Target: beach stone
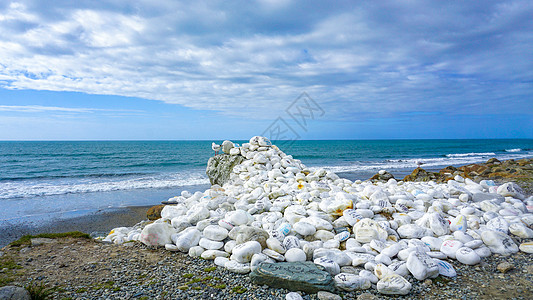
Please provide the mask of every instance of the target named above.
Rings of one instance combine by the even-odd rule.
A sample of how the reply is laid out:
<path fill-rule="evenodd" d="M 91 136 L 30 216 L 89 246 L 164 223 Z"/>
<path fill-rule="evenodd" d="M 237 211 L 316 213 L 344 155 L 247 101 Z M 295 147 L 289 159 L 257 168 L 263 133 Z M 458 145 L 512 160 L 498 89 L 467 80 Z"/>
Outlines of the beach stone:
<path fill-rule="evenodd" d="M 341 296 L 340 296 L 336 294 L 325 291 L 319 291 L 317 294 L 317 298 L 320 300 L 342 300 Z"/>
<path fill-rule="evenodd" d="M 458 275 L 457 274 L 453 266 L 449 263 L 445 261 L 439 259 L 435 259 L 433 260 L 437 263 L 439 271 L 439 274 L 446 277 L 455 277 Z"/>
<path fill-rule="evenodd" d="M 244 157 L 237 155 L 222 154 L 209 158 L 207 166 L 206 173 L 210 181 L 211 185 L 216 185 L 222 186 L 229 181 L 231 172 L 235 166 L 240 164 L 244 161 Z"/>
<path fill-rule="evenodd" d="M 514 235 L 522 238 L 526 238 L 528 239 L 533 238 L 533 230 L 521 223 L 513 223 L 509 225 L 509 231 Z"/>
<path fill-rule="evenodd" d="M 273 250 L 266 248 L 268 249 L 263 249 L 262 253 L 277 261 L 283 261 L 285 260 L 285 256 Z"/>
<path fill-rule="evenodd" d="M 379 293 L 389 295 L 407 295 L 410 291 L 412 286 L 411 283 L 401 276 L 396 274 L 392 274 L 394 275 L 389 275 L 378 281 L 377 285 L 377 289 Z"/>
<path fill-rule="evenodd" d="M 253 255 L 250 263 L 250 267 L 252 271 L 256 269 L 261 263 L 275 263 L 275 261 L 273 259 L 262 253 L 258 253 Z"/>
<path fill-rule="evenodd" d="M 298 248 L 292 248 L 288 250 L 287 250 L 285 254 L 285 260 L 288 262 L 302 262 L 307 260 L 307 257 L 305 253 L 302 249 Z"/>
<path fill-rule="evenodd" d="M 425 236 L 430 235 L 428 229 L 421 227 L 415 224 L 408 224 L 400 226 L 397 230 L 398 234 L 403 238 L 412 239 L 416 239 L 421 238 Z"/>
<path fill-rule="evenodd" d="M 325 257 L 322 257 L 314 259 L 314 263 L 318 265 L 320 265 L 325 268 L 325 270 L 329 272 L 329 273 L 334 276 L 340 273 L 340 266 L 334 261 Z"/>
<path fill-rule="evenodd" d="M 226 258 L 229 257 L 229 253 L 225 252 L 226 251 L 214 250 L 205 250 L 205 251 L 201 253 L 200 257 L 204 258 L 202 259 L 212 260 L 217 258 L 218 257 L 222 257 Z M 191 248 L 192 249 L 196 247 Z"/>
<path fill-rule="evenodd" d="M 374 271 L 374 273 L 378 279 L 380 279 L 388 275 L 395 274 L 393 270 L 389 269 L 385 264 L 379 263 L 375 266 Z"/>
<path fill-rule="evenodd" d="M 505 234 L 495 231 L 487 230 L 481 233 L 481 237 L 484 243 L 488 246 L 490 250 L 494 253 L 500 254 L 506 256 L 518 252 L 518 247 L 510 237 Z"/>
<path fill-rule="evenodd" d="M 429 220 L 431 230 L 438 236 L 442 236 L 448 234 L 449 232 L 449 225 L 448 221 L 443 218 L 441 214 L 440 214 L 436 212 L 430 215 Z"/>
<path fill-rule="evenodd" d="M 502 262 L 497 265 L 497 270 L 501 272 L 502 273 L 506 273 L 515 267 L 514 266 L 512 263 L 508 262 Z"/>
<path fill-rule="evenodd" d="M 492 255 L 492 251 L 487 247 L 484 245 L 472 250 L 474 250 L 481 258 L 483 258 L 488 257 Z"/>
<path fill-rule="evenodd" d="M 269 233 L 262 229 L 250 226 L 241 226 L 238 228 L 238 232 L 235 240 L 236 240 L 237 244 L 240 244 L 251 241 L 256 241 L 264 248 L 267 246 L 266 241 L 269 237 Z"/>
<path fill-rule="evenodd" d="M 283 262 L 272 264 L 262 264 L 250 274 L 251 281 L 256 284 L 261 285 L 266 285 L 276 288 L 284 288 L 293 291 L 301 291 L 309 294 L 318 292 L 322 290 L 333 292 L 335 291 L 334 282 L 332 276 L 322 267 L 308 261 L 304 262 Z"/>
<path fill-rule="evenodd" d="M 303 236 L 306 236 L 315 234 L 317 230 L 316 229 L 314 226 L 306 222 L 301 222 L 301 221 L 294 224 L 293 229 L 294 231 Z"/>
<path fill-rule="evenodd" d="M 161 213 L 163 209 L 166 205 L 161 204 L 159 205 L 153 206 L 148 209 L 146 214 L 148 219 L 153 221 L 158 219 L 161 218 Z"/>
<path fill-rule="evenodd" d="M 228 230 L 224 228 L 217 225 L 208 225 L 203 231 L 203 236 L 211 240 L 216 241 L 221 241 L 225 239 L 228 235 Z"/>
<path fill-rule="evenodd" d="M 160 223 L 155 223 L 147 225 L 143 228 L 140 237 L 140 241 L 148 246 L 163 246 L 172 242 L 171 236 L 176 233 L 173 227 L 169 224 L 165 222 Z"/>
<path fill-rule="evenodd" d="M 523 242 L 519 247 L 520 251 L 527 253 L 533 253 L 533 242 Z"/>
<path fill-rule="evenodd" d="M 327 258 L 334 261 L 335 262 L 340 266 L 347 266 L 352 264 L 352 258 L 349 256 L 344 252 L 338 249 L 330 249 L 320 248 L 313 251 L 313 259 L 322 258 Z"/>
<path fill-rule="evenodd" d="M 480 256 L 473 250 L 471 248 L 465 247 L 460 247 L 456 252 L 456 259 L 460 262 L 467 265 L 473 265 L 478 264 L 481 260 Z"/>
<path fill-rule="evenodd" d="M 250 268 L 250 264 L 248 263 L 241 263 L 231 260 L 227 261 L 224 266 L 228 271 L 239 274 L 246 274 L 250 273 L 251 269 Z"/>
<path fill-rule="evenodd" d="M 387 231 L 385 231 L 376 221 L 366 218 L 361 220 L 354 225 L 355 238 L 357 242 L 364 243 L 368 243 L 375 239 L 383 241 L 387 239 L 388 235 Z"/>
<path fill-rule="evenodd" d="M 259 242 L 255 241 L 249 241 L 242 244 L 239 244 L 235 246 L 232 250 L 231 260 L 232 259 L 233 259 L 240 263 L 246 263 L 250 262 L 253 255 L 259 253 L 261 253 L 262 248 Z"/>
<path fill-rule="evenodd" d="M 511 197 L 524 200 L 523 199 L 525 198 L 523 190 L 515 183 L 513 182 L 508 182 L 498 187 L 497 192 L 499 194 L 505 197 Z"/>
<path fill-rule="evenodd" d="M 378 300 L 380 299 L 376 296 L 370 293 L 362 293 L 355 299 L 358 300 Z"/>
<path fill-rule="evenodd" d="M 172 252 L 176 252 L 180 250 L 179 249 L 176 245 L 172 244 L 165 244 L 165 249 Z"/>
<path fill-rule="evenodd" d="M 463 232 L 467 230 L 467 219 L 466 217 L 462 215 L 458 215 L 452 220 L 451 221 L 450 226 L 450 230 L 453 231 L 463 231 Z"/>
<path fill-rule="evenodd" d="M 5 286 L 0 288 L 0 299 L 11 300 L 30 300 L 31 298 L 30 293 L 25 289 L 21 287 L 15 286 Z"/>
<path fill-rule="evenodd" d="M 224 243 L 219 241 L 215 241 L 205 238 L 201 238 L 199 241 L 199 246 L 200 246 L 207 250 L 216 250 L 221 249 L 224 245 Z"/>
<path fill-rule="evenodd" d="M 302 296 L 298 293 L 294 292 L 290 292 L 286 295 L 285 299 L 288 300 L 303 300 Z"/>
<path fill-rule="evenodd" d="M 189 227 L 191 228 L 186 229 L 180 233 L 176 234 L 172 236 L 172 239 L 174 243 L 180 250 L 180 251 L 185 252 L 187 253 L 191 247 L 197 246 L 201 237 L 201 232 L 195 228 L 193 227 Z"/>
<path fill-rule="evenodd" d="M 229 260 L 227 257 L 216 257 L 214 260 L 214 264 L 221 267 L 224 267 L 225 265 Z"/>
<path fill-rule="evenodd" d="M 455 259 L 456 259 L 456 253 L 462 246 L 463 248 L 463 243 L 459 241 L 455 240 L 448 240 L 443 242 L 441 246 L 440 251 L 450 258 Z"/>
<path fill-rule="evenodd" d="M 301 246 L 300 241 L 297 237 L 293 236 L 287 236 L 283 241 L 282 245 L 287 251 L 292 248 L 300 248 Z"/>
<path fill-rule="evenodd" d="M 282 244 L 282 242 L 275 238 L 268 238 L 266 241 L 267 248 L 273 250 L 281 254 L 283 254 L 287 251 L 286 250 Z"/>
<path fill-rule="evenodd" d="M 410 254 L 408 258 L 406 263 L 408 269 L 411 273 L 417 280 L 421 281 L 427 278 L 436 278 L 439 274 L 439 270 L 438 266 L 435 262 L 431 257 L 424 253 L 414 251 Z"/>

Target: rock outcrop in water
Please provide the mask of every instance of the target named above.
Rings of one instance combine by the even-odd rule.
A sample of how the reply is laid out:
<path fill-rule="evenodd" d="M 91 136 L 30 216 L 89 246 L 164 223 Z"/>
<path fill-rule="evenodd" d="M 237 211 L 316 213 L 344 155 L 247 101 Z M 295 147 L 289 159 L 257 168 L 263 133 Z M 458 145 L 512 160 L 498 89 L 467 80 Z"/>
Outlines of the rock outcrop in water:
<path fill-rule="evenodd" d="M 245 159 L 240 155 L 221 154 L 210 158 L 207 165 L 206 173 L 209 178 L 211 184 L 214 185 L 216 184 L 222 186 L 228 181 L 231 174 L 235 166 L 240 164 Z"/>

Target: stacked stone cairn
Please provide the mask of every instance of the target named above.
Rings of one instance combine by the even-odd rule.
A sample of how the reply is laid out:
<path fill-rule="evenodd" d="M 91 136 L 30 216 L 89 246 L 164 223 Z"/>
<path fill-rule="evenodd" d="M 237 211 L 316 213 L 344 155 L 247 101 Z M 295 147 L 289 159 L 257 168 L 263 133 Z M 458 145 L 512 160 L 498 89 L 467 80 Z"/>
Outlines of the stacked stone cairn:
<path fill-rule="evenodd" d="M 171 198 L 161 212 L 161 218 L 151 223 L 145 222 L 132 227 L 115 228 L 103 241 L 119 244 L 130 241 L 138 241 L 151 246 L 161 246 L 170 251 L 182 251 L 191 256 L 214 260 L 214 264 L 236 273 L 246 274 L 268 264 L 299 262 L 313 263 L 329 273 L 336 290 L 350 291 L 374 288 L 383 294 L 407 295 L 411 289 L 411 284 L 406 278 L 412 276 L 420 281 L 439 276 L 457 276 L 452 263 L 475 265 L 492 254 L 508 255 L 520 251 L 533 253 L 533 216 L 533 197 L 526 198 L 518 185 L 509 182 L 499 186 L 489 179 L 479 183 L 457 176 L 443 185 L 432 182 L 403 182 L 390 179 L 386 182 L 357 181 L 352 182 L 324 169 L 310 170 L 298 160 L 283 152 L 266 138 L 257 136 L 238 148 L 226 143 L 223 151 L 229 156 L 242 156 L 242 162 L 234 166 L 224 186 L 213 185 L 203 193 L 182 192 L 181 196 Z M 520 246 L 515 240 L 523 241 Z"/>

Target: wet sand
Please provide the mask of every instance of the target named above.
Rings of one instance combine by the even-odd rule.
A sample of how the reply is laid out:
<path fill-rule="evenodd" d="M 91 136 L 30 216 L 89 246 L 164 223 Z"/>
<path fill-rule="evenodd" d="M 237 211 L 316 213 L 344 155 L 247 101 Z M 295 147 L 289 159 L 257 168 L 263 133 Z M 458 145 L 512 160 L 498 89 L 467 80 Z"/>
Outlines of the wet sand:
<path fill-rule="evenodd" d="M 124 226 L 132 226 L 141 221 L 146 219 L 146 212 L 150 206 L 137 206 L 133 207 L 118 208 L 106 210 L 101 210 L 90 214 L 72 218 L 64 219 L 57 219 L 41 224 L 7 224 L 0 227 L 0 247 L 4 247 L 11 242 L 18 239 L 24 235 L 31 234 L 33 235 L 41 233 L 56 233 L 74 231 L 80 231 L 85 233 L 102 232 L 108 232 L 114 228 Z"/>

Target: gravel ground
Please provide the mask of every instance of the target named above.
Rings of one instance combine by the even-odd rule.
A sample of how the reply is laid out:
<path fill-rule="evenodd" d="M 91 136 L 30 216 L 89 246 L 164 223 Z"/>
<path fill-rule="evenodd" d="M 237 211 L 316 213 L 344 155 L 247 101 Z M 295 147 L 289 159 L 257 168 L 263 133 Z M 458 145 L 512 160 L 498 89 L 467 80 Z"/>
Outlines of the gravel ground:
<path fill-rule="evenodd" d="M 128 243 L 124 245 L 113 245 L 101 243 L 89 239 L 71 238 L 57 239 L 49 244 L 27 247 L 7 247 L 2 250 L 2 261 L 12 260 L 23 268 L 19 269 L 3 269 L 0 273 L 0 282 L 6 283 L 6 279 L 12 280 L 9 284 L 22 285 L 42 283 L 49 287 L 59 288 L 53 295 L 55 299 L 284 299 L 289 290 L 252 285 L 248 275 L 234 274 L 203 259 L 191 258 L 184 254 L 151 248 L 139 243 Z M 452 260 L 448 260 L 456 267 L 458 277 L 451 279 L 441 277 L 421 282 L 409 277 L 413 287 L 410 294 L 404 297 L 387 297 L 378 293 L 373 289 L 348 293 L 338 293 L 344 299 L 530 299 L 533 294 L 533 267 L 531 254 L 518 253 L 508 257 L 494 255 L 475 266 L 466 266 Z M 508 262 L 514 267 L 504 274 L 496 269 L 500 262 Z M 318 299 L 317 294 L 309 295 L 302 294 L 305 299 Z"/>

